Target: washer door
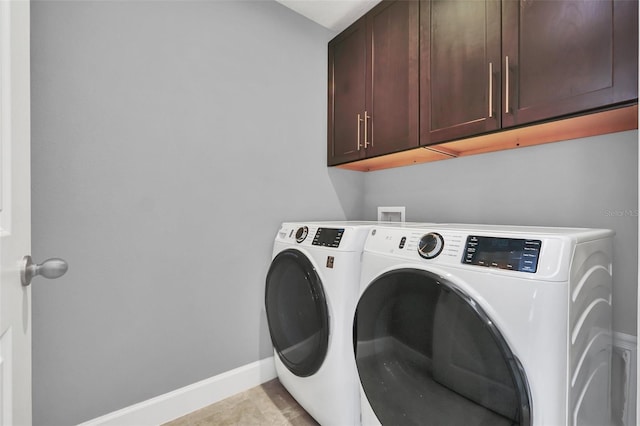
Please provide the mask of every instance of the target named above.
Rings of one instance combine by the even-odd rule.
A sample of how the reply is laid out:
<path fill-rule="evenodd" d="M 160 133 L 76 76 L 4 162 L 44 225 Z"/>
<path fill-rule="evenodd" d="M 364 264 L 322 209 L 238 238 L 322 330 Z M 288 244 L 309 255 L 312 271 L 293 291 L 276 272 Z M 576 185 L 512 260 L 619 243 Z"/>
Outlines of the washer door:
<path fill-rule="evenodd" d="M 384 274 L 371 283 L 360 299 L 355 316 L 354 339 L 356 362 L 363 390 L 378 420 L 384 425 L 400 424 L 405 425 L 531 425 L 530 396 L 525 376 L 520 365 L 499 331 L 478 304 L 456 287 L 438 275 L 423 270 L 401 269 Z"/>
<path fill-rule="evenodd" d="M 280 252 L 273 260 L 267 275 L 265 301 L 267 318 L 272 342 L 275 350 L 283 364 L 294 374 L 301 377 L 306 377 L 316 373 L 324 361 L 328 348 L 329 326 L 328 310 L 322 283 L 314 267 L 308 258 L 299 251 L 291 249 Z"/>

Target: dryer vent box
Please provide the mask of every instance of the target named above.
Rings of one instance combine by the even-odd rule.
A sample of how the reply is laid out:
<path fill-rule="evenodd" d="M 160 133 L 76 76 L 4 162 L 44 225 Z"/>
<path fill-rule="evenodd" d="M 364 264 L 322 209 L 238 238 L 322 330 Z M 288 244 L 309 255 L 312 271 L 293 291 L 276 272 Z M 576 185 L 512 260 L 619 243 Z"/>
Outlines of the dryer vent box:
<path fill-rule="evenodd" d="M 400 207 L 378 207 L 378 221 L 387 222 L 405 222 L 405 207 L 404 206 Z"/>

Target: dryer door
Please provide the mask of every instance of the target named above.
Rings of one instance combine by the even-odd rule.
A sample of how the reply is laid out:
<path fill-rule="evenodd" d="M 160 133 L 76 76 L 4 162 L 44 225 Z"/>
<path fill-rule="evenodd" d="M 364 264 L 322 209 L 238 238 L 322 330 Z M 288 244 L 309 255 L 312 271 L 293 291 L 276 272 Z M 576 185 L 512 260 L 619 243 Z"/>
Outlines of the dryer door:
<path fill-rule="evenodd" d="M 502 335 L 478 304 L 462 291 L 441 277 L 426 271 L 410 269 L 400 269 L 380 276 L 368 286 L 359 301 L 355 317 L 354 340 L 357 368 L 365 395 L 378 420 L 383 424 L 422 425 L 531 425 L 530 397 L 525 375 Z"/>
<path fill-rule="evenodd" d="M 283 364 L 294 374 L 301 377 L 306 377 L 315 373 L 323 363 L 328 349 L 329 325 L 328 311 L 322 283 L 314 267 L 308 258 L 298 250 L 289 249 L 281 252 L 273 260 L 267 275 L 265 301 L 267 318 L 272 342 L 275 350 Z"/>

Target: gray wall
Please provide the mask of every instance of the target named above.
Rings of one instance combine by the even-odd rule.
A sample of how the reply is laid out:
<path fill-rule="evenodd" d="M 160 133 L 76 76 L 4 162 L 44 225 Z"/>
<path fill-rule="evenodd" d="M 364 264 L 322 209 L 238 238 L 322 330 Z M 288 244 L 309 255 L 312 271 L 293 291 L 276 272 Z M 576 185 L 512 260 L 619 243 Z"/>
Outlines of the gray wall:
<path fill-rule="evenodd" d="M 274 2 L 169 1 L 81 2 L 32 2 L 32 90 L 33 254 L 36 260 L 60 255 L 70 263 L 68 275 L 54 282 L 39 281 L 33 288 L 33 351 L 34 425 L 72 425 L 272 355 L 263 307 L 264 281 L 275 234 L 282 220 L 360 217 L 364 179 L 363 174 L 326 168 L 326 44 L 333 34 Z"/>
<path fill-rule="evenodd" d="M 368 173 L 365 182 L 364 216 L 368 219 L 377 218 L 377 206 L 406 206 L 406 220 L 421 221 L 527 225 L 605 228 L 617 231 L 614 242 L 613 323 L 614 331 L 636 335 L 638 262 L 638 130 L 563 142 Z"/>
<path fill-rule="evenodd" d="M 377 205 L 405 205 L 409 220 L 608 227 L 616 230 L 615 328 L 635 335 L 637 217 L 613 216 L 618 211 L 637 209 L 637 131 L 365 174 L 326 168 L 326 44 L 332 34 L 274 2 L 174 1 L 78 2 L 32 1 L 32 140 L 33 256 L 38 260 L 60 255 L 70 262 L 69 274 L 56 281 L 33 284 L 33 337 L 34 425 L 61 425 L 81 422 L 271 355 L 263 307 L 263 285 L 275 233 L 281 220 L 375 218 Z"/>

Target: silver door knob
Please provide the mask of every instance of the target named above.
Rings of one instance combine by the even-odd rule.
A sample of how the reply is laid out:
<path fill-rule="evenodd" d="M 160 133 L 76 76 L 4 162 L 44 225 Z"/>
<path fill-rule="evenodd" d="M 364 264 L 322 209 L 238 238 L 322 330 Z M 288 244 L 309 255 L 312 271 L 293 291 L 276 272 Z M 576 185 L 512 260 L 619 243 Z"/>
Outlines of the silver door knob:
<path fill-rule="evenodd" d="M 23 265 L 21 271 L 21 282 L 23 286 L 29 286 L 33 277 L 34 277 L 39 275 L 49 279 L 59 278 L 66 273 L 68 269 L 68 265 L 65 260 L 57 258 L 47 259 L 41 264 L 34 264 L 31 256 L 26 255 L 23 259 Z"/>

